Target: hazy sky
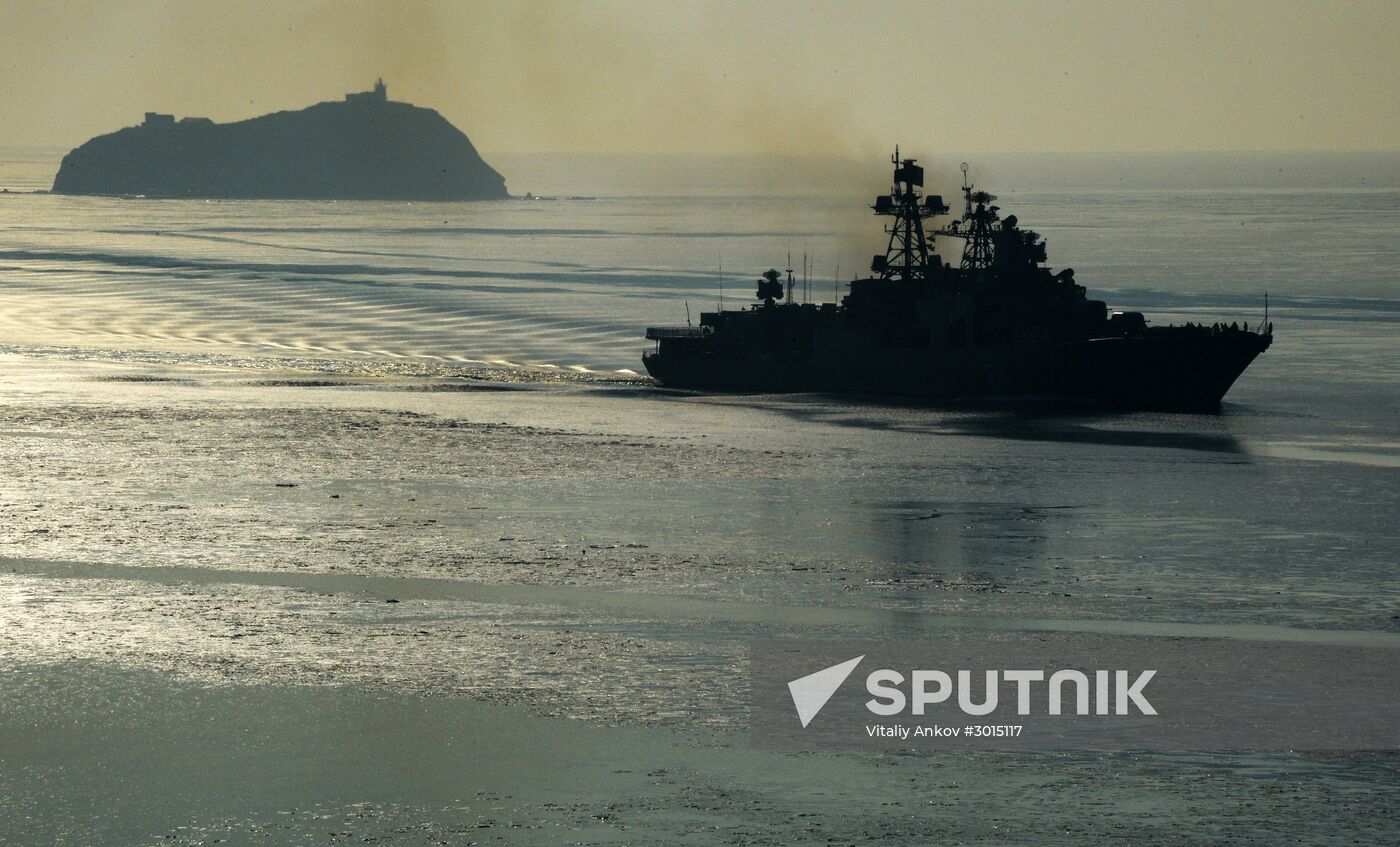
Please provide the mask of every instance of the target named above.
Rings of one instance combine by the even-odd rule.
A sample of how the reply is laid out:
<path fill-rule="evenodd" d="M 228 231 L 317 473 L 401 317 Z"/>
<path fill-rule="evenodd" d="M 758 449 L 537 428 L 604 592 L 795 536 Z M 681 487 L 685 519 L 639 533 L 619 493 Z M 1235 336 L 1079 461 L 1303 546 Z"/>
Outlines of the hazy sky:
<path fill-rule="evenodd" d="M 74 146 L 91 136 L 138 122 L 147 109 L 230 121 L 338 97 L 385 76 L 392 98 L 436 108 L 487 151 L 821 151 L 868 154 L 898 142 L 927 151 L 1400 150 L 1400 1 L 1307 3 L 1275 2 L 775 3 L 748 2 L 432 3 L 402 2 L 0 2 L 0 58 L 6 76 L 0 98 L 0 145 Z"/>

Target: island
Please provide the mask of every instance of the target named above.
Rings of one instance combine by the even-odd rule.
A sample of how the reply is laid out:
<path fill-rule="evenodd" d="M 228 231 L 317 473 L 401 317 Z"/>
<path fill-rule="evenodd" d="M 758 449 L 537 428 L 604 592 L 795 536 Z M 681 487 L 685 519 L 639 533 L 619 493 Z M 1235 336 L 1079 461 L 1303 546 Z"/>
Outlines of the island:
<path fill-rule="evenodd" d="M 389 100 L 382 78 L 370 91 L 347 94 L 343 101 L 324 102 L 296 111 L 283 111 L 231 123 L 148 112 L 142 124 L 93 138 L 65 155 L 52 187 L 53 194 L 110 195 L 179 198 L 426 200 L 487 200 L 508 198 L 504 178 L 483 160 L 467 136 L 434 110 Z"/>

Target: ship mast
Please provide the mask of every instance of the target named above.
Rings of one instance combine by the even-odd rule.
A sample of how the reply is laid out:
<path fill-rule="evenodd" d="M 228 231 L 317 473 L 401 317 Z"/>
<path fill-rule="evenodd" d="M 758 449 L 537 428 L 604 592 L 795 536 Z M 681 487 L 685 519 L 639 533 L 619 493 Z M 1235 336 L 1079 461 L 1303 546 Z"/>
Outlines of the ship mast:
<path fill-rule="evenodd" d="M 953 222 L 947 227 L 935 231 L 936 235 L 965 239 L 965 245 L 960 267 L 965 270 L 983 270 L 991 267 L 995 256 L 994 239 L 995 226 L 998 222 L 998 207 L 989 205 L 997 198 L 984 191 L 975 191 L 975 186 L 968 181 L 969 165 L 965 161 L 960 165 L 963 175 L 963 190 L 965 201 L 965 209 L 963 219 Z"/>
<path fill-rule="evenodd" d="M 886 255 L 875 255 L 870 269 L 882 279 L 910 281 L 929 278 L 930 256 L 928 240 L 923 227 L 923 219 L 949 211 L 939 195 L 930 195 L 921 204 L 920 191 L 923 184 L 923 168 L 917 165 L 915 159 L 901 159 L 897 147 L 891 160 L 895 168 L 891 194 L 878 196 L 873 207 L 876 215 L 895 218 L 886 228 L 889 238 Z"/>

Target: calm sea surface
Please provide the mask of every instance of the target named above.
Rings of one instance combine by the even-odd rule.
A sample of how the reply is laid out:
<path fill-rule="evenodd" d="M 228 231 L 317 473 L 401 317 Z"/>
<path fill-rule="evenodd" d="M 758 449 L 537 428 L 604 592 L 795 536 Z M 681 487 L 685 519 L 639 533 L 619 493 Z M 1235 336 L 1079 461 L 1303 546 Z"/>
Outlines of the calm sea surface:
<path fill-rule="evenodd" d="M 1199 637 L 1317 637 L 1343 630 L 1388 645 L 1400 626 L 1400 188 L 1017 189 L 986 180 L 1003 208 L 1048 239 L 1051 260 L 1115 308 L 1144 310 L 1153 322 L 1262 321 L 1267 291 L 1276 342 L 1239 380 L 1219 417 L 897 404 L 807 396 L 726 398 L 660 393 L 639 377 L 643 328 L 749 302 L 758 272 L 807 263 L 809 298 L 826 301 L 883 246 L 869 203 L 882 183 L 854 193 L 659 188 L 573 174 L 554 199 L 471 204 L 177 201 L 47 196 L 53 153 L 8 152 L 0 171 L 0 221 L 0 528 L 10 624 L 0 646 L 10 668 L 32 661 L 113 663 L 131 672 L 263 683 L 348 681 L 405 692 L 448 693 L 615 728 L 711 727 L 721 738 L 742 728 L 742 651 L 750 638 L 927 635 L 964 622 L 1137 633 L 1147 623 Z M 669 789 L 701 820 L 709 803 L 759 841 L 790 842 L 810 814 L 842 837 L 1063 844 L 1110 836 L 1166 843 L 1215 843 L 1247 809 L 1254 832 L 1316 840 L 1347 832 L 1371 844 L 1394 820 L 1394 763 L 1237 757 L 946 760 L 977 810 L 971 817 L 909 797 L 897 820 L 878 807 L 924 764 L 885 765 L 832 754 L 805 767 L 744 752 L 744 764 L 696 756 Z M 101 811 L 54 811 L 46 799 L 89 789 L 45 768 L 41 745 L 28 778 L 0 770 L 11 794 L 66 835 L 101 832 Z M 1086 817 L 1079 800 L 1061 794 L 1051 811 L 1085 830 L 1005 808 L 1006 795 L 1052 779 L 1107 794 L 1130 825 Z M 680 783 L 748 781 L 743 789 L 784 807 L 768 816 L 729 797 L 695 800 Z M 206 836 L 239 830 L 214 819 L 281 814 L 273 796 L 233 812 L 207 797 L 195 817 Z M 419 599 L 421 618 L 396 617 L 352 599 L 368 591 Z M 437 596 L 436 578 L 494 587 L 464 600 Z M 640 799 L 619 813 L 673 835 Z M 402 629 L 416 649 L 392 651 L 382 633 Z M 856 823 L 822 819 L 833 796 Z M 547 818 L 551 796 L 519 801 Z M 846 611 L 829 627 L 822 609 Z"/>

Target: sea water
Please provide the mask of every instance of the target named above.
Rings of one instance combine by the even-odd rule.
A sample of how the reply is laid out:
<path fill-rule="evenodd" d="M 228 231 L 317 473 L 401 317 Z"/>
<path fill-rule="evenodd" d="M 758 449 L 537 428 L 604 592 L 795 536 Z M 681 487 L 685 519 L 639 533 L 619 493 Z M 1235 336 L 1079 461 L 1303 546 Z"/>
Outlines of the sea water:
<path fill-rule="evenodd" d="M 935 637 L 965 627 L 1308 640 L 1338 635 L 1387 645 L 1400 631 L 1400 183 L 1337 186 L 1305 178 L 1233 188 L 1120 184 L 1106 177 L 987 186 L 1097 298 L 1160 323 L 1250 322 L 1273 321 L 1275 344 L 1243 374 L 1217 417 L 986 404 L 925 405 L 809 395 L 718 397 L 659 391 L 640 375 L 645 326 L 695 323 L 703 310 L 748 307 L 760 271 L 793 268 L 798 299 L 830 302 L 884 244 L 866 192 L 569 173 L 549 199 L 477 203 L 271 202 L 65 197 L 41 193 L 52 154 L 8 152 L 0 204 L 0 510 L 6 626 L 0 645 L 13 684 L 3 706 L 11 724 L 53 708 L 83 723 L 103 708 L 59 692 L 90 678 L 112 697 L 219 682 L 280 699 L 286 683 L 458 698 L 466 719 L 508 733 L 562 716 L 589 728 L 557 730 L 584 747 L 610 747 L 588 733 L 636 731 L 637 752 L 581 779 L 615 781 L 612 812 L 601 798 L 518 787 L 559 764 L 527 759 L 504 779 L 514 800 L 480 800 L 502 782 L 474 781 L 437 758 L 440 808 L 396 807 L 382 784 L 319 791 L 238 801 L 196 791 L 156 816 L 104 814 L 109 785 L 64 769 L 58 727 L 16 749 L 0 780 L 31 817 L 10 833 L 88 839 L 117 824 L 128 837 L 154 838 L 190 824 L 207 837 L 239 838 L 282 819 L 292 839 L 320 826 L 307 803 L 340 820 L 356 796 L 385 827 L 422 816 L 441 829 L 516 816 L 607 841 L 625 824 L 658 837 L 735 825 L 733 836 L 785 843 L 806 836 L 1065 842 L 1112 835 L 1173 843 L 1210 842 L 1245 816 L 1241 833 L 1372 838 L 1391 825 L 1399 783 L 1388 757 L 1092 756 L 875 760 L 829 753 L 804 766 L 777 754 L 721 752 L 743 744 L 745 647 L 754 637 Z M 239 696 L 202 705 L 211 721 L 248 719 Z M 1099 817 L 1083 792 L 1106 795 L 1121 818 Z M 529 189 L 547 195 L 555 168 L 529 172 Z M 938 801 L 908 787 L 944 773 Z M 132 701 L 121 720 L 164 709 Z M 1006 805 L 1030 791 L 1046 808 Z M 176 796 L 151 776 L 150 797 Z"/>

